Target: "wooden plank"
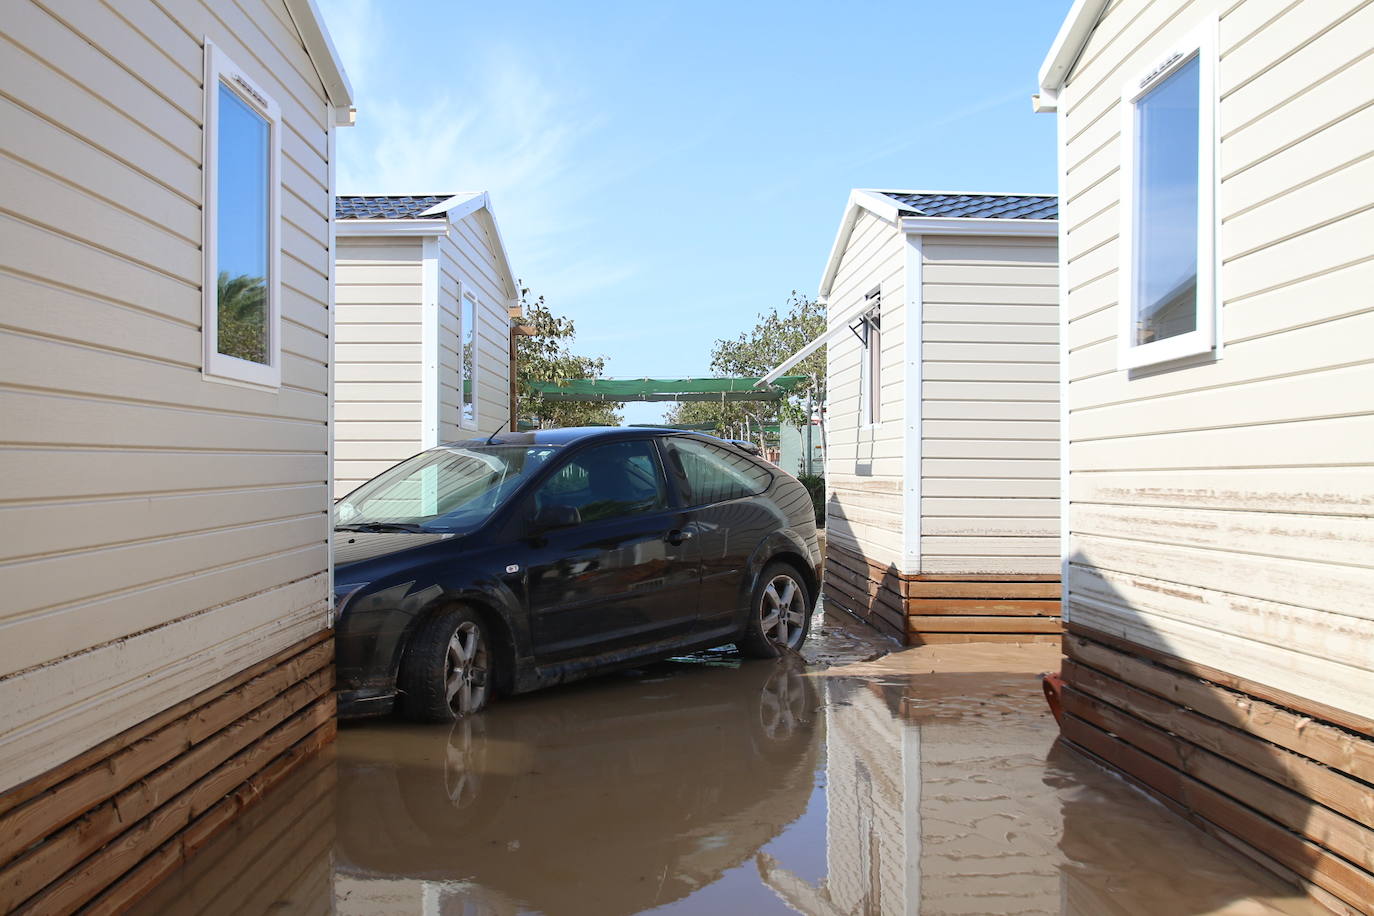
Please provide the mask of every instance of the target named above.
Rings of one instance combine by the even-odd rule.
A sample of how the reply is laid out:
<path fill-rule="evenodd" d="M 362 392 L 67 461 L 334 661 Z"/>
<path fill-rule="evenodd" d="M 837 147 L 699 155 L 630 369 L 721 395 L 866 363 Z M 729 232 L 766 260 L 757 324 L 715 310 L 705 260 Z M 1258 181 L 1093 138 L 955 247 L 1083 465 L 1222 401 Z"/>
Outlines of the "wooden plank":
<path fill-rule="evenodd" d="M 1061 586 L 1056 577 L 1055 581 L 1016 582 L 1012 581 L 937 581 L 926 579 L 902 579 L 902 593 L 910 598 L 977 599 L 1052 599 L 1057 606 L 1061 595 Z"/>
<path fill-rule="evenodd" d="M 871 622 L 880 621 L 884 627 L 900 637 L 905 631 L 905 616 L 902 612 L 888 607 L 882 603 L 869 600 L 859 593 L 846 587 L 841 583 L 832 580 L 826 583 L 826 594 L 832 596 L 838 605 Z"/>
<path fill-rule="evenodd" d="M 1374 720 L 1233 675 L 1218 669 L 1120 639 L 1107 633 L 1066 621 L 1066 627 L 1070 633 L 1158 663 L 1165 666 L 1290 709 L 1368 736 L 1374 736 Z"/>
<path fill-rule="evenodd" d="M 1354 819 L 1316 803 L 1301 787 L 1283 788 L 1222 756 L 1188 742 L 1185 736 L 1171 734 L 1092 696 L 1066 685 L 1063 698 L 1064 710 L 1126 741 L 1340 855 L 1366 870 L 1374 870 L 1374 831 L 1363 825 L 1371 822 L 1363 812 Z M 1353 790 L 1340 798 L 1358 810 L 1374 804 L 1369 792 L 1351 781 Z"/>
<path fill-rule="evenodd" d="M 1070 713 L 1063 719 L 1063 731 L 1066 738 L 1173 799 L 1187 810 L 1189 821 L 1200 817 L 1237 836 L 1245 842 L 1271 855 L 1283 865 L 1309 877 L 1312 881 L 1351 904 L 1374 899 L 1374 876 L 1200 782 Z"/>
<path fill-rule="evenodd" d="M 921 574 L 909 575 L 905 577 L 915 582 L 975 582 L 1018 583 L 1057 583 L 1061 580 L 1059 574 L 1021 574 L 1017 573 L 1001 574 L 983 574 Z"/>
<path fill-rule="evenodd" d="M 333 741 L 337 732 L 337 720 L 330 719 L 316 728 L 203 814 L 166 844 L 90 902 L 85 912 L 92 916 L 123 913 L 203 847 L 209 838 L 231 822 L 246 808 L 262 798 L 294 771 Z"/>
<path fill-rule="evenodd" d="M 883 582 L 849 570 L 837 564 L 828 566 L 824 573 L 824 578 L 838 582 L 857 596 L 866 596 L 870 601 L 877 600 L 891 608 L 900 615 L 905 612 L 902 596 L 897 591 L 896 582 Z"/>
<path fill-rule="evenodd" d="M 1374 782 L 1374 744 L 1362 737 L 1271 704 L 1131 656 L 1072 634 L 1065 636 L 1066 672 L 1072 664 L 1077 671 L 1102 672 L 1145 692 L 1283 747 L 1367 782 Z"/>
<path fill-rule="evenodd" d="M 1060 615 L 1060 603 L 1056 601 L 1030 600 L 955 599 L 943 598 L 908 598 L 906 604 L 907 612 L 912 615 L 954 615 L 1008 617 L 1050 617 L 1058 620 Z"/>
<path fill-rule="evenodd" d="M 907 641 L 909 645 L 917 646 L 922 645 L 980 643 L 1028 644 L 1033 643 L 1058 644 L 1062 638 L 1058 635 L 1040 634 L 979 633 L 944 633 L 908 632 Z"/>
<path fill-rule="evenodd" d="M 12 908 L 57 880 L 63 873 L 119 836 L 129 825 L 155 813 L 163 801 L 187 789 L 265 735 L 324 696 L 332 705 L 333 667 L 318 672 L 230 725 L 211 739 L 198 744 L 150 776 L 134 784 L 10 863 L 0 873 L 0 907 Z"/>
<path fill-rule="evenodd" d="M 210 687 L 77 755 L 63 764 L 0 794 L 0 814 L 8 811 L 32 799 L 58 784 L 101 762 L 123 748 L 128 747 L 201 707 L 220 699 L 226 694 L 333 637 L 334 630 L 322 630 Z M 332 659 L 332 641 L 329 650 Z"/>
<path fill-rule="evenodd" d="M 1061 633 L 1060 619 L 1051 617 L 945 616 L 924 616 L 910 615 L 908 619 L 908 629 L 913 632 L 927 633 L 938 632 L 961 633 Z"/>
<path fill-rule="evenodd" d="M 333 642 L 318 643 L 168 725 L 122 749 L 15 810 L 0 816 L 0 864 L 6 863 L 33 844 L 141 778 L 290 688 L 333 664 Z"/>
<path fill-rule="evenodd" d="M 30 914 L 72 910 L 81 905 L 139 863 L 153 849 L 164 843 L 198 816 L 208 810 L 279 755 L 323 726 L 327 734 L 335 714 L 334 696 L 328 693 L 322 700 L 302 710 L 261 739 L 231 758 L 143 819 L 112 843 L 108 844 L 16 909 L 15 913 Z M 235 793 L 235 804 L 242 804 L 251 797 Z"/>

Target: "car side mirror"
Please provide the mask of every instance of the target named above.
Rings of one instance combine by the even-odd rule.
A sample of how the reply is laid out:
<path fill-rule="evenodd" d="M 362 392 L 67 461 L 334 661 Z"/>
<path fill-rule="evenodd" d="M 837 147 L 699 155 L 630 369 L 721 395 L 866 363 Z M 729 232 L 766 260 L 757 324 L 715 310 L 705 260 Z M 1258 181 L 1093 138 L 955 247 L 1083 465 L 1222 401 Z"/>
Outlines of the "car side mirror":
<path fill-rule="evenodd" d="M 531 535 L 539 535 L 549 531 L 581 525 L 581 516 L 578 507 L 563 505 L 546 505 L 539 509 L 528 522 L 528 530 Z"/>

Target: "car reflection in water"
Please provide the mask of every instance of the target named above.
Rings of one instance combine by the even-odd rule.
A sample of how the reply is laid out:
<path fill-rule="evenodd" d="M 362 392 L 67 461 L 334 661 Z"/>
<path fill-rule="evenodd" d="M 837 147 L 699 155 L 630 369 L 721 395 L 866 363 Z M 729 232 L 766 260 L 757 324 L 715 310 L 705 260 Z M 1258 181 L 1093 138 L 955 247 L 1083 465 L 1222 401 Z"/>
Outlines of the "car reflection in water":
<path fill-rule="evenodd" d="M 824 740 L 816 684 L 797 663 L 784 660 L 714 668 L 711 662 L 669 662 L 640 673 L 501 704 L 501 709 L 460 721 L 450 730 L 382 723 L 347 730 L 340 736 L 334 887 L 338 914 L 405 912 L 633 914 L 686 897 L 744 863 L 804 812 L 811 796 Z"/>

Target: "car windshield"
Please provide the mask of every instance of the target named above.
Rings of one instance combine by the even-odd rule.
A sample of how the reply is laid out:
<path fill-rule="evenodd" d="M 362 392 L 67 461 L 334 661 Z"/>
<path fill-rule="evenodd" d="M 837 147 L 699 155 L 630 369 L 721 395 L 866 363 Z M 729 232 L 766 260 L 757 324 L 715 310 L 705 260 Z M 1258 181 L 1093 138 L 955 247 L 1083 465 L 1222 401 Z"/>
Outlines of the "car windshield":
<path fill-rule="evenodd" d="M 334 504 L 334 525 L 339 529 L 465 533 L 483 524 L 523 481 L 532 475 L 555 454 L 555 446 L 443 446 L 425 451 L 379 475 Z"/>

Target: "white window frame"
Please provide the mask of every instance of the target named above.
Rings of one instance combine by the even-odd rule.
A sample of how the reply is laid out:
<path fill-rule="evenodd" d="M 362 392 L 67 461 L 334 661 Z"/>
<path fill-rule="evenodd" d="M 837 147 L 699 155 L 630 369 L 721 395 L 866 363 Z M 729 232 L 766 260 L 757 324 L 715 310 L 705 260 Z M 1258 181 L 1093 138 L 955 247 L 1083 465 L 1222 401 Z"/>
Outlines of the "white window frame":
<path fill-rule="evenodd" d="M 219 48 L 206 38 L 205 43 L 203 186 L 203 321 L 202 330 L 204 350 L 203 376 L 208 379 L 276 389 L 281 385 L 280 207 L 281 159 L 280 150 L 282 122 L 279 105 Z M 263 365 L 218 352 L 217 249 L 219 88 L 225 85 L 270 124 L 267 300 L 268 304 L 269 364 Z"/>
<path fill-rule="evenodd" d="M 882 358 L 881 327 L 879 327 L 877 345 L 873 343 L 871 319 L 876 311 L 881 323 L 882 305 L 882 294 L 880 286 L 865 296 L 861 317 L 862 327 L 860 351 L 860 427 L 866 429 L 881 425 L 881 394 Z"/>
<path fill-rule="evenodd" d="M 479 318 L 481 303 L 473 293 L 465 289 L 460 291 L 459 304 L 459 346 L 458 351 L 459 389 L 458 394 L 459 428 L 469 430 L 480 430 L 480 399 L 478 395 L 479 354 L 480 350 L 478 334 Z M 472 331 L 471 378 L 467 378 L 467 369 L 462 358 L 468 331 Z M 464 392 L 465 386 L 470 391 L 472 399 L 472 419 L 468 422 L 465 411 Z M 471 305 L 471 329 L 469 326 L 467 311 Z"/>
<path fill-rule="evenodd" d="M 1217 198 L 1218 162 L 1216 69 L 1217 65 L 1217 19 L 1211 16 L 1202 26 L 1186 35 L 1151 67 L 1127 82 L 1122 90 L 1120 249 L 1118 300 L 1118 363 L 1120 369 L 1133 369 L 1211 353 L 1220 354 L 1220 313 Z M 1136 344 L 1134 298 L 1137 251 L 1135 230 L 1138 132 L 1137 104 L 1171 75 L 1196 58 L 1199 64 L 1198 225 L 1196 330 L 1145 344 Z"/>

